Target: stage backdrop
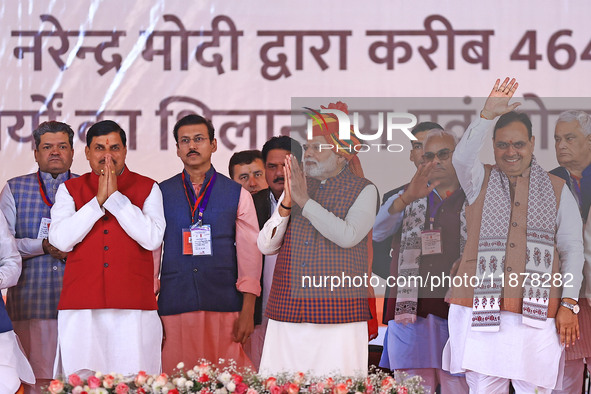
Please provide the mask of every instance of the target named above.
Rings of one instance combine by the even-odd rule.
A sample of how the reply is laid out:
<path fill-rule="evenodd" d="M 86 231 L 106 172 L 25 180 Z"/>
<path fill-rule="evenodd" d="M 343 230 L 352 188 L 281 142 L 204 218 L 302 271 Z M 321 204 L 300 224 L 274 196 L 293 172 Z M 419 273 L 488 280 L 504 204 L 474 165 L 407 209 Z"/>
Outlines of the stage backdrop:
<path fill-rule="evenodd" d="M 74 171 L 81 173 L 88 171 L 83 142 L 86 129 L 98 119 L 116 119 L 128 133 L 128 166 L 161 182 L 182 169 L 172 136 L 172 127 L 178 118 L 193 111 L 211 118 L 217 130 L 218 150 L 212 159 L 217 169 L 227 174 L 227 162 L 233 151 L 258 148 L 271 136 L 293 132 L 305 139 L 305 129 L 291 124 L 292 97 L 310 98 L 308 107 L 317 108 L 328 100 L 371 96 L 381 110 L 399 112 L 415 110 L 418 120 L 436 120 L 459 133 L 474 118 L 497 77 L 515 76 L 520 84 L 518 92 L 534 122 L 537 157 L 546 170 L 555 167 L 552 132 L 557 113 L 569 107 L 591 109 L 587 98 L 591 72 L 591 3 L 584 1 L 396 1 L 216 1 L 78 0 L 31 1 L 6 0 L 0 8 L 0 66 L 3 90 L 0 96 L 0 186 L 11 177 L 36 170 L 32 152 L 32 130 L 41 122 L 52 118 L 69 123 L 76 130 Z M 360 154 L 368 177 L 378 185 L 381 193 L 410 179 L 415 169 L 408 160 L 409 141 L 405 138 L 395 141 L 404 147 L 401 152 L 373 155 L 373 151 Z M 397 108 L 384 108 L 381 98 L 414 98 L 411 103 L 396 101 Z M 492 161 L 490 145 L 481 158 Z M 301 110 L 301 100 L 294 106 Z M 326 97 L 326 101 L 311 98 Z"/>

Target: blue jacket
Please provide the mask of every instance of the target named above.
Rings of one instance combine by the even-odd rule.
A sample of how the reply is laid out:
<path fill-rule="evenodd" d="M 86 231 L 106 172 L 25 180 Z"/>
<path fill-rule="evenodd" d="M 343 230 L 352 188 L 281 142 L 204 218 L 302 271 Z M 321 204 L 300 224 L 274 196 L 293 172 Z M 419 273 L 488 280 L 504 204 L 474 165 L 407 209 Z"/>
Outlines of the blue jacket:
<path fill-rule="evenodd" d="M 204 256 L 182 255 L 182 229 L 189 229 L 192 223 L 189 203 L 185 191 L 181 173 L 161 183 L 160 187 L 163 195 L 164 211 L 167 224 L 164 239 L 164 250 L 161 274 L 161 287 L 158 303 L 160 315 L 171 315 L 195 311 L 210 311 L 231 312 L 240 311 L 242 304 L 242 295 L 236 288 L 238 273 L 235 241 L 237 212 L 241 186 L 218 172 L 203 218 L 203 224 L 211 224 L 212 244 L 212 256 Z M 213 167 L 206 173 L 204 184 L 205 186 L 215 171 Z"/>

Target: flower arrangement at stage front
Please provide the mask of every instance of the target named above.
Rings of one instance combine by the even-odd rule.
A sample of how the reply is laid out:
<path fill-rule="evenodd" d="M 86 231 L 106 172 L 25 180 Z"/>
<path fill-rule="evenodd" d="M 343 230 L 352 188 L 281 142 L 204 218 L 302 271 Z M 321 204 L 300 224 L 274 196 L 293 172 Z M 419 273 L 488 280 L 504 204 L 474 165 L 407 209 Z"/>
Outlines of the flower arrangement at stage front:
<path fill-rule="evenodd" d="M 47 392 L 54 394 L 62 393 L 67 394 L 150 394 L 154 393 L 171 394 L 197 393 L 204 394 L 295 394 L 299 393 L 320 394 L 421 394 L 425 392 L 420 377 L 409 377 L 403 372 L 394 376 L 382 371 L 371 369 L 367 377 L 315 377 L 299 372 L 295 374 L 282 374 L 272 377 L 263 377 L 248 369 L 238 369 L 232 362 L 226 363 L 220 359 L 220 365 L 228 365 L 222 369 L 207 361 L 202 361 L 191 369 L 186 369 L 183 363 L 178 364 L 176 372 L 171 376 L 165 374 L 148 375 L 141 370 L 136 376 L 126 377 L 119 374 L 97 374 L 84 380 L 74 373 L 64 380 L 54 379 L 47 388 Z"/>

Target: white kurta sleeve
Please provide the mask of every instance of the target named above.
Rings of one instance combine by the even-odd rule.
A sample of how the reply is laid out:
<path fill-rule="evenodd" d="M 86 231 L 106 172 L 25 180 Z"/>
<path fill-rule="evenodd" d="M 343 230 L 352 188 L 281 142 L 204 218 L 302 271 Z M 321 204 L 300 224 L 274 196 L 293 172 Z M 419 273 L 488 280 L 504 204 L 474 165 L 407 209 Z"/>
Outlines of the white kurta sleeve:
<path fill-rule="evenodd" d="M 397 232 L 402 223 L 404 211 L 399 212 L 391 215 L 388 211 L 396 199 L 400 197 L 404 192 L 406 190 L 402 190 L 399 192 L 389 197 L 387 201 L 380 207 L 373 226 L 373 231 L 372 235 L 373 241 L 380 242 Z"/>
<path fill-rule="evenodd" d="M 14 236 L 16 236 L 16 227 L 17 213 L 15 200 L 9 185 L 7 183 L 0 194 L 0 209 L 5 216 L 10 233 Z M 42 245 L 42 239 L 30 238 L 16 238 L 16 242 L 17 248 L 22 258 L 25 259 L 34 257 L 45 254 Z"/>
<path fill-rule="evenodd" d="M 14 237 L 10 233 L 6 220 L 3 215 L 0 215 L 0 289 L 5 289 L 16 285 L 19 277 L 21 273 L 22 263 L 21 257 L 18 251 Z"/>
<path fill-rule="evenodd" d="M 582 222 L 577 204 L 567 185 L 564 185 L 562 192 L 557 214 L 557 221 L 556 244 L 560 259 L 561 265 L 560 271 L 562 275 L 562 279 L 564 284 L 562 292 L 562 298 L 571 298 L 578 300 L 580 290 L 583 278 L 583 268 L 588 269 L 584 263 L 585 259 L 583 251 L 583 245 Z"/>
<path fill-rule="evenodd" d="M 257 245 L 262 254 L 267 255 L 273 255 L 278 253 L 283 241 L 283 240 L 290 216 L 283 217 L 279 214 L 278 209 L 284 197 L 284 193 L 280 197 L 275 209 L 271 216 L 259 233 L 257 240 Z"/>
<path fill-rule="evenodd" d="M 367 185 L 361 192 L 349 210 L 344 220 L 339 218 L 315 201 L 311 199 L 305 204 L 302 211 L 302 215 L 307 218 L 319 233 L 332 242 L 343 248 L 350 248 L 358 244 L 369 232 L 372 228 L 376 215 L 376 203 L 378 196 L 377 188 L 373 185 Z"/>
<path fill-rule="evenodd" d="M 492 124 L 493 120 L 487 120 L 482 118 L 478 118 L 472 122 L 457 145 L 451 159 L 461 186 L 465 193 L 468 203 L 472 204 L 479 195 L 484 179 L 485 172 L 483 164 L 479 160 L 479 155 L 488 134 L 488 131 Z"/>
<path fill-rule="evenodd" d="M 155 250 L 162 244 L 166 224 L 164 216 L 162 195 L 160 189 L 155 182 L 150 193 L 144 202 L 142 209 L 132 204 L 130 200 L 124 195 L 117 190 L 104 202 L 103 207 L 113 214 L 123 229 L 127 234 L 144 248 L 148 250 Z"/>
<path fill-rule="evenodd" d="M 104 209 L 100 207 L 95 197 L 83 206 L 76 212 L 75 203 L 65 184 L 61 184 L 57 191 L 54 204 L 51 210 L 52 223 L 49 229 L 49 242 L 55 247 L 64 252 L 71 252 L 75 245 L 82 241 L 90 231 L 94 225 L 104 214 Z"/>

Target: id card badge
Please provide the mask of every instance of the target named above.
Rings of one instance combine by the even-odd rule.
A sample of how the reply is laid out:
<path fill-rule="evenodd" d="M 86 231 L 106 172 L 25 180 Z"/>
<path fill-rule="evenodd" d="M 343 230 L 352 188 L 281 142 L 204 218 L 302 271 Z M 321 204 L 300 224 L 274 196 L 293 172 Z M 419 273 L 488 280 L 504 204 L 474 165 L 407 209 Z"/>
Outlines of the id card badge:
<path fill-rule="evenodd" d="M 48 238 L 49 228 L 51 222 L 51 218 L 42 217 L 41 222 L 39 227 L 37 239 L 44 239 Z"/>
<path fill-rule="evenodd" d="M 433 229 L 429 230 L 421 231 L 422 255 L 442 254 L 441 235 L 441 231 L 438 229 Z"/>
<path fill-rule="evenodd" d="M 205 255 L 212 255 L 212 247 L 211 226 L 208 224 L 195 225 L 190 228 L 191 236 L 192 254 L 196 256 Z"/>

